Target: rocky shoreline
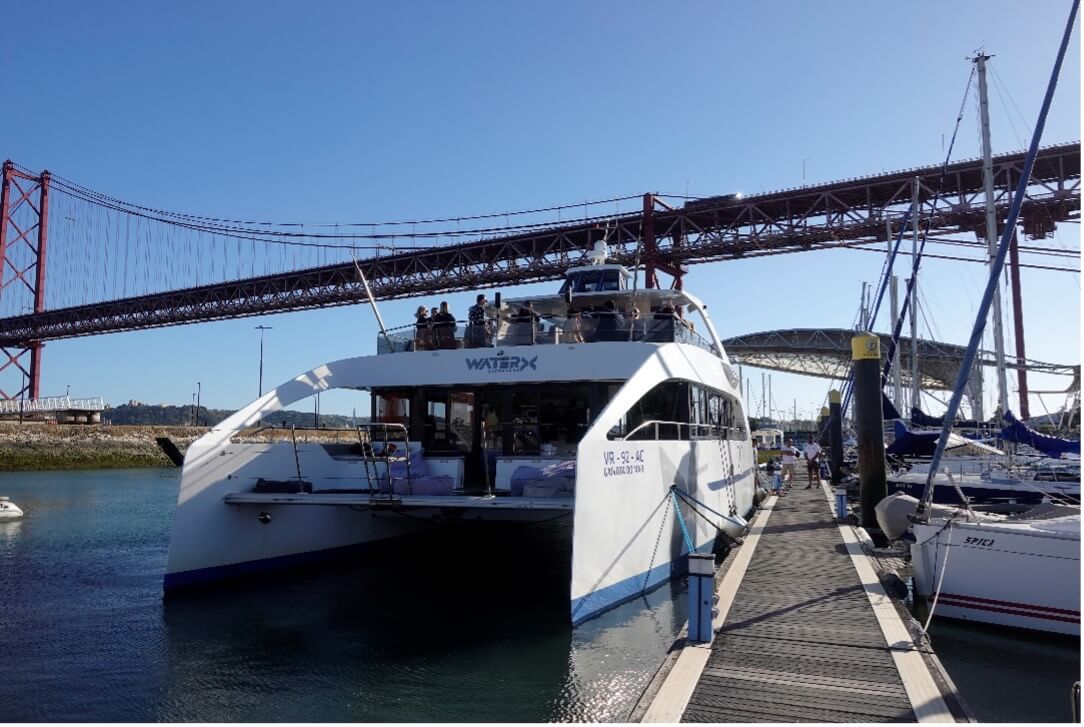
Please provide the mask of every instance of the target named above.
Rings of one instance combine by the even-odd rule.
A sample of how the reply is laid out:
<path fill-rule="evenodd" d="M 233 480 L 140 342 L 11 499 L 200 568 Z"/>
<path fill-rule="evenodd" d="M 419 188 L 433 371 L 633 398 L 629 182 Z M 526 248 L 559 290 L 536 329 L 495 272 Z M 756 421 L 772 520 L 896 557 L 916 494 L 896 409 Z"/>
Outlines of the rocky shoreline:
<path fill-rule="evenodd" d="M 170 437 L 183 453 L 190 443 L 206 432 L 204 427 L 66 425 L 35 422 L 0 422 L 0 471 L 103 469 L 168 467 L 174 466 L 155 442 L 156 437 Z"/>
<path fill-rule="evenodd" d="M 0 421 L 0 472 L 9 471 L 146 468 L 170 467 L 175 466 L 157 444 L 156 437 L 168 437 L 183 454 L 189 445 L 208 431 L 208 427 L 137 425 L 90 425 Z M 351 429 L 299 429 L 296 433 L 297 442 L 357 443 L 357 432 Z M 294 435 L 288 428 L 265 428 L 261 430 L 249 430 L 246 435 L 263 442 L 290 441 Z"/>

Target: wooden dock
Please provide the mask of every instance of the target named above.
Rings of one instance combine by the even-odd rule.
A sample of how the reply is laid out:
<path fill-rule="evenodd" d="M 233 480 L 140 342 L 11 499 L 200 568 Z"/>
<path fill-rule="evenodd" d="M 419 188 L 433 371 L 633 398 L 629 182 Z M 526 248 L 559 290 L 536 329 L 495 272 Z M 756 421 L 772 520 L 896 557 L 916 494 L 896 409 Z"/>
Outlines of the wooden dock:
<path fill-rule="evenodd" d="M 715 622 L 716 638 L 710 646 L 679 642 L 631 718 L 646 722 L 940 722 L 969 721 L 962 703 L 929 647 L 916 644 L 907 627 L 905 610 L 887 596 L 852 526 L 835 521 L 828 488 L 819 483 L 808 490 L 801 479 L 785 497 L 771 497 L 754 520 L 744 544 L 733 552 L 717 587 L 719 615 Z"/>

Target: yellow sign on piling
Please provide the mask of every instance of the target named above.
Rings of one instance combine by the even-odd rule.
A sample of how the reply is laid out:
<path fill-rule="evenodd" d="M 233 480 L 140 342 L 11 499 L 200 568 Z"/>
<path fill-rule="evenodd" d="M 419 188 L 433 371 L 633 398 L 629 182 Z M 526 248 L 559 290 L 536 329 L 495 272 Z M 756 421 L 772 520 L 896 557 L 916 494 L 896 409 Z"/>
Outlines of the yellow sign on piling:
<path fill-rule="evenodd" d="M 852 346 L 852 360 L 856 361 L 873 359 L 874 360 L 880 360 L 880 340 L 877 335 L 870 333 L 862 333 L 853 337 L 851 342 Z"/>

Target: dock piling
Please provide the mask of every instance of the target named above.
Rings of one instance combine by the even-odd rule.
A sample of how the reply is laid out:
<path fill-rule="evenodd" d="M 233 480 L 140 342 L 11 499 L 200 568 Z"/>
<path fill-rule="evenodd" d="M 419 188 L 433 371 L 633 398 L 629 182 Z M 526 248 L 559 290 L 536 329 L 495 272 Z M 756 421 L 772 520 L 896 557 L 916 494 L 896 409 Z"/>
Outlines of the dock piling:
<path fill-rule="evenodd" d="M 838 390 L 833 389 L 829 393 L 829 445 L 831 480 L 833 485 L 838 485 L 841 481 L 841 469 L 843 457 L 842 436 L 842 426 L 841 395 Z"/>
<path fill-rule="evenodd" d="M 854 375 L 854 400 L 860 488 L 861 525 L 866 528 L 878 528 L 874 508 L 887 494 L 881 382 L 880 377 L 880 338 L 869 332 L 858 334 L 852 338 L 852 355 Z"/>

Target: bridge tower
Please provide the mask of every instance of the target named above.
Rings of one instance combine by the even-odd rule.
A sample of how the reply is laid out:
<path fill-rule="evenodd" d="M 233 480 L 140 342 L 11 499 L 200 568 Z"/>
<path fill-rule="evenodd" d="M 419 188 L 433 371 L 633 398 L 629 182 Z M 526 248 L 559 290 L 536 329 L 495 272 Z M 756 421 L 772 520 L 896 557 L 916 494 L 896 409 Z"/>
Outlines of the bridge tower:
<path fill-rule="evenodd" d="M 656 271 L 662 271 L 672 276 L 672 289 L 682 290 L 682 277 L 686 271 L 679 263 L 668 260 L 659 252 L 658 238 L 668 236 L 672 237 L 672 249 L 679 249 L 684 241 L 683 222 L 680 218 L 674 218 L 673 229 L 661 231 L 657 230 L 655 216 L 656 206 L 668 211 L 674 211 L 674 208 L 663 201 L 654 193 L 644 193 L 643 198 L 643 209 L 641 227 L 641 235 L 646 288 L 660 288 Z"/>
<path fill-rule="evenodd" d="M 40 176 L 34 176 L 17 168 L 11 161 L 3 162 L 0 186 L 0 299 L 11 295 L 32 297 L 32 306 L 25 306 L 25 312 L 40 313 L 45 310 L 45 283 L 50 173 L 44 170 Z M 0 401 L 24 398 L 36 399 L 40 397 L 40 379 L 43 345 L 41 341 L 26 341 L 14 346 L 0 348 L 0 374 L 13 367 L 21 373 L 19 388 L 12 393 L 0 386 Z"/>

